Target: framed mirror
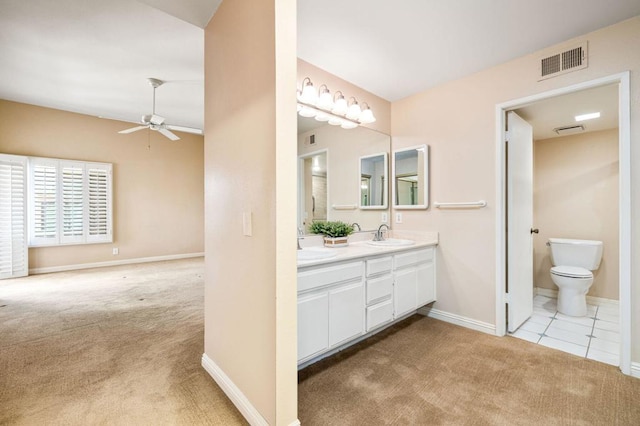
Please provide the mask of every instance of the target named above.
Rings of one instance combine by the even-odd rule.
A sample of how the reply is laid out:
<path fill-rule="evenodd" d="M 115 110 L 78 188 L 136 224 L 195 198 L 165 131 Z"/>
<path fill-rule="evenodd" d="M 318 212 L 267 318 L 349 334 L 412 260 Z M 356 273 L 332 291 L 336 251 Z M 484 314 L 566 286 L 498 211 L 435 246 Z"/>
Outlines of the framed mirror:
<path fill-rule="evenodd" d="M 394 151 L 393 156 L 393 180 L 392 184 L 393 194 L 393 203 L 395 208 L 400 209 L 425 209 L 429 206 L 428 193 L 428 173 L 429 153 L 427 145 L 419 145 Z"/>
<path fill-rule="evenodd" d="M 388 181 L 388 165 L 387 152 L 360 157 L 359 164 L 359 178 L 360 188 L 359 205 L 360 209 L 387 209 Z"/>

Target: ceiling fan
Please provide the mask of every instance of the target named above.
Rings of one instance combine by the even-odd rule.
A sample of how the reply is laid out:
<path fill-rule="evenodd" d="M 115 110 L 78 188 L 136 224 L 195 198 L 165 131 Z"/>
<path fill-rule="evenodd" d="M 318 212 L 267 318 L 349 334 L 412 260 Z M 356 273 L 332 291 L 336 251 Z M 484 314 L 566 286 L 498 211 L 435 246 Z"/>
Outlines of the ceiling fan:
<path fill-rule="evenodd" d="M 188 127 L 165 124 L 165 118 L 155 114 L 155 93 L 157 88 L 164 84 L 164 81 L 154 78 L 148 78 L 149 83 L 153 88 L 153 105 L 152 114 L 143 115 L 141 119 L 141 126 L 138 126 L 120 131 L 117 133 L 124 134 L 132 133 L 146 128 L 156 131 L 173 141 L 179 140 L 180 138 L 170 130 L 185 132 L 202 135 L 202 130 Z"/>

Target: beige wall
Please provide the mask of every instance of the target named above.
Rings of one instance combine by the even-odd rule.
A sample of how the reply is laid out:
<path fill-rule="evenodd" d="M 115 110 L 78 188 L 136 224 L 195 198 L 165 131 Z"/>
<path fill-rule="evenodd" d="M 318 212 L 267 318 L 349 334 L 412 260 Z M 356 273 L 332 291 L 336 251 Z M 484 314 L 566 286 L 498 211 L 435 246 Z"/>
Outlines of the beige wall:
<path fill-rule="evenodd" d="M 296 195 L 295 24 L 296 4 L 294 0 L 223 1 L 205 31 L 205 356 L 212 360 L 235 385 L 268 424 L 291 424 L 297 418 L 296 327 Z M 253 213 L 252 236 L 243 236 L 242 213 Z"/>
<path fill-rule="evenodd" d="M 29 265 L 31 269 L 159 256 L 199 253 L 204 251 L 203 232 L 203 186 L 203 136 L 180 133 L 181 140 L 173 142 L 156 132 L 141 131 L 126 135 L 117 134 L 120 129 L 133 128 L 134 124 L 96 118 L 91 116 L 0 100 L 0 152 L 14 154 L 113 163 L 113 211 L 114 243 L 34 248 L 29 250 Z M 119 256 L 111 255 L 114 247 L 119 247 Z"/>
<path fill-rule="evenodd" d="M 496 263 L 496 105 L 508 101 L 625 71 L 631 70 L 631 164 L 640 164 L 640 150 L 636 142 L 640 139 L 640 56 L 636 53 L 640 40 L 640 16 L 567 42 L 567 46 L 584 39 L 589 41 L 589 68 L 537 82 L 538 60 L 544 52 L 538 52 L 458 80 L 447 83 L 392 104 L 392 144 L 395 149 L 424 142 L 431 146 L 430 173 L 431 201 L 452 202 L 486 199 L 489 207 L 475 210 L 452 210 L 404 211 L 403 224 L 394 226 L 400 229 L 432 230 L 440 232 L 438 264 L 438 300 L 435 308 L 495 325 Z M 640 174 L 634 173 L 632 177 L 632 217 L 636 219 L 632 226 L 632 265 L 640 265 L 640 239 L 637 219 L 640 215 Z M 640 361 L 640 303 L 633 303 L 633 361 Z M 640 293 L 640 271 L 633 269 L 632 274 L 632 294 Z"/>
<path fill-rule="evenodd" d="M 619 174 L 618 151 L 618 129 L 608 130 L 535 141 L 534 146 L 534 226 L 540 230 L 540 234 L 534 238 L 534 286 L 557 290 L 550 276 L 550 252 L 546 244 L 549 238 L 572 238 L 604 241 L 603 259 L 598 270 L 594 272 L 594 281 L 588 295 L 617 300 L 619 292 L 619 259 L 618 216 L 619 208 L 618 185 Z"/>

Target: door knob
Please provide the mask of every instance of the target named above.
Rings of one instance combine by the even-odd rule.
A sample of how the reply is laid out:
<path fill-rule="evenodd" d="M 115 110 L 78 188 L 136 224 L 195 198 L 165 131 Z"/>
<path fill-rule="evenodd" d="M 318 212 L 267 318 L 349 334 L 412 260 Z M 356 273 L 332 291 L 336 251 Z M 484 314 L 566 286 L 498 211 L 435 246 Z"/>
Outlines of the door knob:
<path fill-rule="evenodd" d="M 539 233 L 539 229 L 537 228 L 531 228 L 531 230 L 530 231 L 532 235 L 533 233 L 537 234 Z"/>

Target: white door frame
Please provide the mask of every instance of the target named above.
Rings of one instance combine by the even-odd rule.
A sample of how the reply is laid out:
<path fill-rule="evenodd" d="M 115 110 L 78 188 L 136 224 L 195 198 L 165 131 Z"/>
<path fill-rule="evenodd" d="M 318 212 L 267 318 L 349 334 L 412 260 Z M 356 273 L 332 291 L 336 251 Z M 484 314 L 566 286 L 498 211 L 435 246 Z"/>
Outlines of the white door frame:
<path fill-rule="evenodd" d="M 496 335 L 504 336 L 506 332 L 505 290 L 506 286 L 506 232 L 506 160 L 504 144 L 505 138 L 505 120 L 506 112 L 542 100 L 583 90 L 615 83 L 619 84 L 619 225 L 619 281 L 620 331 L 621 339 L 620 370 L 627 375 L 631 375 L 631 154 L 630 131 L 630 73 L 627 71 L 616 74 L 510 101 L 496 105 L 496 272 Z"/>

